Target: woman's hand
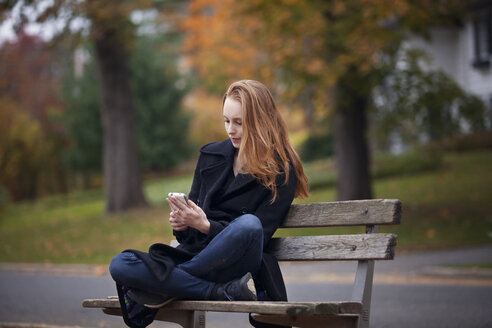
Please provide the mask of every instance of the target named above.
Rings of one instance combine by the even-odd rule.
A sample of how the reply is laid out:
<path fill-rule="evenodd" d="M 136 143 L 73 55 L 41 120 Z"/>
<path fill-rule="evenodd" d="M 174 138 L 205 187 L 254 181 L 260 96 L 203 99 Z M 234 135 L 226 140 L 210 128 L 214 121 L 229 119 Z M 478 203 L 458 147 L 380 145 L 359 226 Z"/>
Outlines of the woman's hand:
<path fill-rule="evenodd" d="M 166 199 L 171 209 L 170 218 L 169 220 L 171 225 L 174 230 L 179 231 L 184 231 L 189 227 L 194 228 L 199 231 L 205 234 L 209 234 L 210 224 L 203 210 L 192 201 L 188 199 L 188 207 L 182 202 L 175 197 L 169 197 Z"/>
<path fill-rule="evenodd" d="M 179 219 L 175 213 L 177 213 L 176 212 L 170 204 L 172 211 L 171 209 L 169 220 L 171 227 L 176 231 L 185 231 L 188 227 L 188 226 L 184 224 L 182 220 Z M 169 199 L 168 201 L 167 199 L 168 203 L 170 203 Z"/>

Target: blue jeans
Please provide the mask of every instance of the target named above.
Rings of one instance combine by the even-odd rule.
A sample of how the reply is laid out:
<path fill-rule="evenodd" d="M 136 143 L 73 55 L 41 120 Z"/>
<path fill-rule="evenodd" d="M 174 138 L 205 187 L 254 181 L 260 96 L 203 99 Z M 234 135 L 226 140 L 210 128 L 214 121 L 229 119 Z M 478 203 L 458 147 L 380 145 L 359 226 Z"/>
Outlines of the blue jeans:
<path fill-rule="evenodd" d="M 177 265 L 163 282 L 156 279 L 141 260 L 132 253 L 124 252 L 117 255 L 112 259 L 109 269 L 111 275 L 116 282 L 129 288 L 134 288 L 147 292 L 185 299 L 208 300 L 212 290 L 216 283 L 224 283 L 241 277 L 248 272 L 255 274 L 259 269 L 262 261 L 263 243 L 263 230 L 260 220 L 254 215 L 246 214 L 234 220 L 214 238 L 202 251 L 187 262 Z"/>

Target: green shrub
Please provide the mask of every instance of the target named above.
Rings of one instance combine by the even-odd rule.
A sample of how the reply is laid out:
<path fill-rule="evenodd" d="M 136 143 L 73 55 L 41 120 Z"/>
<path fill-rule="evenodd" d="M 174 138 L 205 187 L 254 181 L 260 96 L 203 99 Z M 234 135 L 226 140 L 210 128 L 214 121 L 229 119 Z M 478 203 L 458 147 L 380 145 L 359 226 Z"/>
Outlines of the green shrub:
<path fill-rule="evenodd" d="M 301 147 L 300 151 L 300 155 L 303 161 L 309 162 L 315 160 L 324 158 L 332 156 L 334 152 L 334 139 L 332 134 L 328 134 L 311 134 L 304 142 Z"/>
<path fill-rule="evenodd" d="M 455 151 L 465 151 L 483 149 L 492 149 L 492 133 L 486 132 L 487 133 L 472 134 L 455 136 L 455 137 L 448 138 L 438 141 L 428 143 L 422 146 L 422 151 L 430 153 L 440 152 Z"/>
<path fill-rule="evenodd" d="M 371 175 L 373 179 L 379 179 L 394 176 L 401 176 L 430 171 L 440 168 L 442 164 L 442 158 L 438 155 L 430 155 L 416 152 L 399 155 L 383 154 L 378 154 L 374 159 L 371 170 Z M 336 186 L 336 173 L 334 168 L 325 166 L 319 165 L 320 161 L 308 163 L 305 167 L 309 180 L 310 190 L 316 190 Z M 328 162 L 330 160 L 324 159 Z"/>
<path fill-rule="evenodd" d="M 372 176 L 374 179 L 390 177 L 391 176 L 399 176 L 412 174 L 438 169 L 442 164 L 442 158 L 437 155 L 427 155 L 419 153 L 406 153 L 408 154 L 396 155 L 382 154 L 375 157 L 371 172 Z"/>

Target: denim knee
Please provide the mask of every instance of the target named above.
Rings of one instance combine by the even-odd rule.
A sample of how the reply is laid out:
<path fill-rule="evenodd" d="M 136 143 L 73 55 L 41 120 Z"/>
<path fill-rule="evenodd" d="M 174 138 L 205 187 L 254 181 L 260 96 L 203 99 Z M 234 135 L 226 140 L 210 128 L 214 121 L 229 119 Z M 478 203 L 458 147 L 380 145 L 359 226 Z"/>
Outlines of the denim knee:
<path fill-rule="evenodd" d="M 125 276 L 128 272 L 128 260 L 129 262 L 131 256 L 135 256 L 133 254 L 126 252 L 122 252 L 124 253 L 120 253 L 113 257 L 109 266 L 109 272 L 115 281 L 121 281 L 125 280 Z"/>
<path fill-rule="evenodd" d="M 236 231 L 241 235 L 249 235 L 253 237 L 263 237 L 263 228 L 261 222 L 258 217 L 252 214 L 245 214 L 235 219 L 233 222 L 237 229 Z"/>

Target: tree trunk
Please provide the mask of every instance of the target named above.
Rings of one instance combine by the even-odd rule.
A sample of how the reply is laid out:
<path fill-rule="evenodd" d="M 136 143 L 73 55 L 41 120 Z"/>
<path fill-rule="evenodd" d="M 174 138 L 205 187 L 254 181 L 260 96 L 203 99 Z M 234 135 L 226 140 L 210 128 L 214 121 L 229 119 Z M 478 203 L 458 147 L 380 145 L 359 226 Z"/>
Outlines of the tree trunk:
<path fill-rule="evenodd" d="M 97 58 L 101 89 L 101 107 L 103 134 L 103 165 L 104 187 L 106 203 L 105 208 L 106 212 L 116 212 L 147 205 L 143 194 L 138 155 L 135 115 L 133 105 L 133 99 L 130 84 L 129 57 L 127 48 L 115 30 L 99 26 L 98 37 L 94 40 Z"/>
<path fill-rule="evenodd" d="M 341 78 L 336 86 L 336 111 L 334 123 L 335 149 L 335 155 L 338 174 L 337 185 L 337 200 L 369 199 L 372 198 L 371 185 L 369 169 L 369 154 L 368 143 L 366 134 L 367 130 L 367 110 L 369 102 L 368 82 L 358 74 L 351 71 Z"/>

